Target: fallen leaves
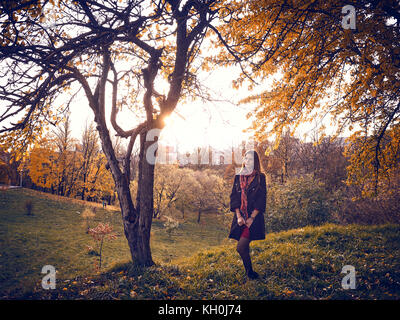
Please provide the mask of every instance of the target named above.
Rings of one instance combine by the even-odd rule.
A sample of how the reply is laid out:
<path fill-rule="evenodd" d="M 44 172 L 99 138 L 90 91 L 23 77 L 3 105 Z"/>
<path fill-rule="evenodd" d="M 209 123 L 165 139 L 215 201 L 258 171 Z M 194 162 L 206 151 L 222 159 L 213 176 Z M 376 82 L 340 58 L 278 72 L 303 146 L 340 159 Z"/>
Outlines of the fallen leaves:
<path fill-rule="evenodd" d="M 133 298 L 137 297 L 137 292 L 136 292 L 133 290 L 131 290 L 130 293 L 130 297 Z"/>

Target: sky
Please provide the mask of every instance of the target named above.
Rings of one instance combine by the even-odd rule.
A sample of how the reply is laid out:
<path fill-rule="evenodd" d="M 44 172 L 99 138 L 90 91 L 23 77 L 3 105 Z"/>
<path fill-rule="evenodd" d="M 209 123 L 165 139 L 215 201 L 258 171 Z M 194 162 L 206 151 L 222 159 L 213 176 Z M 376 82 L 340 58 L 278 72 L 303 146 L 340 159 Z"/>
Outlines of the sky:
<path fill-rule="evenodd" d="M 214 100 L 204 102 L 199 99 L 194 101 L 185 102 L 180 99 L 175 110 L 166 121 L 166 125 L 162 131 L 159 140 L 161 144 L 174 146 L 174 149 L 182 153 L 191 152 L 199 146 L 204 147 L 210 146 L 214 149 L 223 150 L 240 145 L 243 141 L 253 141 L 251 135 L 242 131 L 251 125 L 251 119 L 246 119 L 246 114 L 254 110 L 255 105 L 243 104 L 239 105 L 234 103 L 247 96 L 247 90 L 236 90 L 232 88 L 232 82 L 240 72 L 232 67 L 228 69 L 218 69 L 208 72 L 202 72 L 201 77 L 202 82 L 209 88 Z M 80 140 L 85 126 L 94 121 L 94 116 L 82 89 L 69 107 L 73 138 Z M 138 116 L 127 110 L 121 110 L 117 117 L 117 122 L 124 130 L 129 130 L 139 125 Z M 106 118 L 111 135 L 115 134 L 109 121 L 111 109 L 111 89 L 109 85 L 106 89 Z M 72 94 L 79 88 L 78 84 L 73 84 L 70 91 L 57 98 L 54 104 L 61 105 L 66 105 Z M 9 122 L 16 122 L 18 118 L 12 118 Z M 144 117 L 144 108 L 140 115 Z M 134 146 L 138 149 L 138 140 Z M 51 125 L 48 130 L 55 130 Z M 164 86 L 165 91 L 169 88 Z"/>
<path fill-rule="evenodd" d="M 254 105 L 237 105 L 233 103 L 239 99 L 245 97 L 245 94 L 233 89 L 231 83 L 234 74 L 231 69 L 229 72 L 226 70 L 216 70 L 205 75 L 204 80 L 208 88 L 212 88 L 213 96 L 217 101 L 212 101 L 202 102 L 200 99 L 193 102 L 179 102 L 175 110 L 166 120 L 166 125 L 162 131 L 158 141 L 165 145 L 173 145 L 181 152 L 191 151 L 198 146 L 211 146 L 216 149 L 220 150 L 239 145 L 242 141 L 251 139 L 250 134 L 241 132 L 251 125 L 251 119 L 246 119 L 246 114 L 254 108 Z M 86 98 L 82 95 L 73 102 L 70 107 L 71 115 L 72 129 L 74 137 L 80 138 L 86 122 L 90 122 L 94 120 L 93 113 L 87 103 Z M 123 110 L 118 114 L 117 122 L 123 129 L 128 130 L 137 126 L 139 123 L 136 116 L 130 110 Z M 110 110 L 106 110 L 106 114 L 110 115 Z M 112 130 L 109 122 L 108 127 Z M 105 95 L 110 96 L 110 92 Z M 110 102 L 105 105 L 110 106 Z"/>
<path fill-rule="evenodd" d="M 250 147 L 255 142 L 251 134 L 242 132 L 251 125 L 252 118 L 246 119 L 246 113 L 254 113 L 256 104 L 234 104 L 251 93 L 244 86 L 239 91 L 232 88 L 232 81 L 239 72 L 233 68 L 228 69 L 217 69 L 209 73 L 203 73 L 203 81 L 210 89 L 216 101 L 209 101 L 203 102 L 199 99 L 192 102 L 186 102 L 180 101 L 174 111 L 166 120 L 166 125 L 161 132 L 158 140 L 161 145 L 173 147 L 173 159 L 177 151 L 182 155 L 189 151 L 194 158 L 196 148 L 200 147 L 205 151 L 210 145 L 213 150 L 224 151 L 225 158 L 230 157 L 229 150 L 239 147 L 244 140 Z M 94 120 L 93 113 L 89 107 L 85 96 L 81 95 L 70 107 L 73 134 L 79 140 L 87 121 L 89 123 Z M 123 109 L 117 116 L 117 122 L 123 129 L 128 130 L 136 127 L 139 123 L 137 116 L 131 111 Z M 299 126 L 296 136 L 305 141 L 313 139 L 313 130 L 318 124 L 311 124 L 307 123 Z M 324 121 L 326 134 L 334 134 L 335 128 L 330 126 L 330 120 L 328 116 Z M 106 118 L 111 135 L 113 130 L 109 120 L 111 100 L 106 105 Z M 139 139 L 136 139 L 134 149 L 139 149 Z M 267 90 L 269 83 L 265 82 L 262 86 L 263 90 Z M 108 88 L 107 98 L 111 96 L 110 88 Z M 128 139 L 122 139 L 127 143 Z"/>
<path fill-rule="evenodd" d="M 201 71 L 199 75 L 202 81 L 212 92 L 212 96 L 217 100 L 204 102 L 200 100 L 192 102 L 179 101 L 175 110 L 166 122 L 166 126 L 162 131 L 159 141 L 164 144 L 172 145 L 181 152 L 192 151 L 198 146 L 204 147 L 209 145 L 215 149 L 222 150 L 240 145 L 243 141 L 253 141 L 251 134 L 242 132 L 251 125 L 252 119 L 247 119 L 246 114 L 255 112 L 256 104 L 245 104 L 237 105 L 236 102 L 250 94 L 244 85 L 239 91 L 232 88 L 232 80 L 236 79 L 239 74 L 239 68 L 232 67 L 228 69 L 217 68 L 209 72 Z M 72 133 L 75 138 L 80 139 L 86 124 L 93 122 L 94 118 L 93 113 L 89 106 L 83 90 L 70 106 L 71 115 Z M 123 129 L 129 130 L 139 125 L 138 117 L 129 110 L 122 110 L 118 115 L 117 121 Z M 107 89 L 106 118 L 112 136 L 114 131 L 109 121 L 111 101 L 111 91 L 110 85 Z M 258 88 L 264 90 L 268 89 L 269 82 L 267 80 Z M 300 129 L 303 133 L 311 130 L 308 124 Z M 64 101 L 59 100 L 62 104 L 70 97 L 64 96 Z M 169 88 L 161 85 L 165 92 Z M 144 117 L 144 109 L 140 116 Z"/>
<path fill-rule="evenodd" d="M 242 132 L 251 125 L 252 118 L 247 119 L 246 114 L 255 112 L 256 104 L 234 104 L 251 93 L 244 86 L 239 90 L 232 89 L 232 81 L 240 72 L 234 68 L 228 69 L 217 69 L 211 72 L 202 72 L 202 80 L 210 89 L 215 100 L 203 102 L 199 99 L 194 101 L 186 102 L 180 101 L 172 114 L 166 121 L 166 125 L 162 131 L 159 140 L 159 144 L 173 146 L 173 150 L 182 154 L 188 152 L 192 153 L 198 147 L 206 148 L 210 145 L 213 149 L 224 151 L 241 145 L 243 140 L 251 145 L 254 141 L 250 133 Z M 94 116 L 82 91 L 70 106 L 70 114 L 72 129 L 72 135 L 79 140 L 86 125 L 94 121 Z M 139 123 L 138 117 L 130 110 L 123 110 L 118 114 L 117 122 L 123 129 L 128 130 L 136 127 Z M 113 130 L 109 120 L 111 108 L 111 90 L 108 86 L 106 94 L 108 98 L 106 105 L 106 119 L 112 136 Z M 314 125 L 305 124 L 300 127 L 298 136 L 303 138 L 305 132 L 310 134 Z M 264 91 L 268 88 L 268 81 L 261 86 Z M 139 142 L 137 138 L 134 149 L 138 147 Z M 65 102 L 69 96 L 65 96 L 61 102 Z M 327 125 L 327 131 L 334 131 Z M 128 139 L 123 139 L 126 143 Z M 144 111 L 140 116 L 144 115 Z"/>
<path fill-rule="evenodd" d="M 215 100 L 203 102 L 199 99 L 187 102 L 179 101 L 175 110 L 166 121 L 166 125 L 162 131 L 159 140 L 160 144 L 172 146 L 181 153 L 192 152 L 198 147 L 206 148 L 210 146 L 214 149 L 223 151 L 241 145 L 244 140 L 251 145 L 254 141 L 250 133 L 242 132 L 252 124 L 252 118 L 247 119 L 245 114 L 253 113 L 256 108 L 256 104 L 235 104 L 241 99 L 251 94 L 244 85 L 239 91 L 232 88 L 232 82 L 239 74 L 239 68 L 231 67 L 227 69 L 219 68 L 209 72 L 202 71 L 199 75 L 202 81 L 210 90 Z M 94 121 L 93 113 L 89 106 L 86 98 L 82 91 L 70 106 L 70 114 L 72 129 L 72 135 L 79 140 L 86 125 Z M 138 116 L 127 110 L 123 110 L 118 113 L 117 122 L 124 130 L 129 130 L 139 125 Z M 111 110 L 111 89 L 109 85 L 106 94 L 107 99 L 106 108 L 106 118 L 111 135 L 115 134 L 109 120 Z M 303 138 L 305 132 L 310 135 L 313 125 L 305 124 L 300 127 L 298 136 Z M 259 89 L 267 90 L 270 82 L 265 81 Z M 162 84 L 155 89 L 163 89 L 166 94 L 168 87 Z M 59 102 L 65 102 L 70 97 L 64 96 Z M 134 149 L 138 147 L 139 142 L 137 138 Z M 332 131 L 328 124 L 327 131 Z M 141 118 L 144 116 L 144 110 L 142 110 Z M 127 143 L 127 139 L 122 139 Z"/>
<path fill-rule="evenodd" d="M 251 104 L 236 105 L 234 103 L 250 94 L 244 85 L 239 91 L 232 88 L 232 80 L 236 79 L 239 74 L 239 68 L 230 67 L 229 69 L 215 69 L 210 72 L 201 71 L 199 75 L 205 84 L 212 91 L 216 101 L 203 102 L 199 100 L 192 102 L 179 102 L 175 110 L 166 122 L 166 126 L 162 131 L 159 141 L 166 145 L 172 145 L 181 152 L 192 151 L 198 146 L 204 147 L 209 145 L 215 149 L 222 150 L 240 145 L 244 141 L 253 141 L 251 134 L 242 132 L 251 125 L 252 119 L 247 119 L 246 114 L 253 113 L 257 105 Z M 94 117 L 86 98 L 82 93 L 70 106 L 73 136 L 77 139 L 81 138 L 85 125 L 93 121 Z M 117 121 L 123 129 L 129 130 L 139 125 L 138 117 L 131 112 L 122 110 L 119 114 Z M 312 134 L 313 124 L 305 124 L 300 127 L 298 136 L 304 138 L 305 133 Z M 110 102 L 111 92 L 108 86 L 107 98 L 108 96 L 106 117 L 111 134 L 113 130 L 109 120 L 111 100 Z M 257 89 L 267 90 L 270 82 L 266 81 Z M 333 128 L 329 124 L 327 118 L 327 134 L 333 133 Z M 204 50 L 206 55 L 213 48 L 209 47 Z"/>

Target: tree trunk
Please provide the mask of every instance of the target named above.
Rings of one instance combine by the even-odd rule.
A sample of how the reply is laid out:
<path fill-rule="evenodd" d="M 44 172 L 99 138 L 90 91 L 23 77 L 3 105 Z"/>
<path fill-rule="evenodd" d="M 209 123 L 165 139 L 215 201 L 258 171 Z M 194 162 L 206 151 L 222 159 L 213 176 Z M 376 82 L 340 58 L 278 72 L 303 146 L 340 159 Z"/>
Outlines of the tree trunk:
<path fill-rule="evenodd" d="M 85 196 L 86 182 L 86 171 L 83 176 L 83 183 L 82 192 L 81 199 L 84 200 L 85 200 Z"/>
<path fill-rule="evenodd" d="M 102 251 L 104 236 L 103 237 L 101 240 L 99 254 L 99 269 L 101 269 L 102 259 Z"/>
<path fill-rule="evenodd" d="M 137 198 L 136 206 L 139 213 L 139 223 L 135 246 L 137 248 L 134 254 L 136 259 L 142 262 L 141 264 L 148 265 L 154 264 L 151 256 L 150 245 L 150 234 L 154 208 L 153 196 L 154 182 L 154 173 L 155 165 L 149 162 L 146 158 L 147 149 L 156 142 L 150 141 L 145 141 L 147 132 L 140 134 L 140 143 L 139 166 L 139 174 Z"/>
<path fill-rule="evenodd" d="M 124 228 L 124 232 L 127 239 L 131 254 L 133 263 L 146 266 L 150 266 L 154 264 L 151 254 L 150 245 L 150 233 L 152 221 L 153 209 L 153 191 L 154 165 L 149 163 L 146 159 L 146 152 L 149 146 L 155 142 L 149 141 L 145 141 L 146 133 L 142 133 L 140 137 L 139 177 L 137 199 L 137 204 L 135 209 L 131 196 L 129 184 L 129 177 L 121 172 L 118 162 L 111 150 L 112 146 L 108 136 L 104 135 L 105 141 L 101 140 L 113 175 L 120 204 Z"/>

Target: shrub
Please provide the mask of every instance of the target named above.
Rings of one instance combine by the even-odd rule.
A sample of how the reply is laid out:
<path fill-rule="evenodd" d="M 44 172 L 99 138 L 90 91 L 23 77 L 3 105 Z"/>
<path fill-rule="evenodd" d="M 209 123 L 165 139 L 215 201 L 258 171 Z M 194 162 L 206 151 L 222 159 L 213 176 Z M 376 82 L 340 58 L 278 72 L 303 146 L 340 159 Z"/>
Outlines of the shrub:
<path fill-rule="evenodd" d="M 380 193 L 374 197 L 362 196 L 361 190 L 356 186 L 350 186 L 342 189 L 343 197 L 343 206 L 337 218 L 341 223 L 346 224 L 352 223 L 369 225 L 390 223 L 399 224 L 400 222 L 400 190 L 392 190 L 392 192 Z"/>
<path fill-rule="evenodd" d="M 172 232 L 173 231 L 179 228 L 179 223 L 178 221 L 171 218 L 167 216 L 166 217 L 167 221 L 164 222 L 164 226 L 166 229 L 166 231 L 170 237 L 171 234 Z"/>
<path fill-rule="evenodd" d="M 303 227 L 309 225 L 316 226 L 327 222 L 331 220 L 332 213 L 335 207 L 333 203 L 334 198 L 330 199 L 323 183 L 315 180 L 309 175 L 288 181 L 284 184 L 275 184 L 269 187 L 267 193 L 266 228 L 266 232 L 275 232 Z"/>
<path fill-rule="evenodd" d="M 116 235 L 113 231 L 113 227 L 108 224 L 98 223 L 97 227 L 89 229 L 88 233 L 92 236 L 95 241 L 99 243 L 99 249 L 97 253 L 98 253 L 99 259 L 99 263 L 96 267 L 96 269 L 100 270 L 101 268 L 102 262 L 103 244 L 104 240 L 108 239 L 109 240 L 115 240 L 117 236 Z M 93 252 L 93 248 L 89 248 L 92 249 Z M 90 250 L 89 253 L 90 254 Z"/>

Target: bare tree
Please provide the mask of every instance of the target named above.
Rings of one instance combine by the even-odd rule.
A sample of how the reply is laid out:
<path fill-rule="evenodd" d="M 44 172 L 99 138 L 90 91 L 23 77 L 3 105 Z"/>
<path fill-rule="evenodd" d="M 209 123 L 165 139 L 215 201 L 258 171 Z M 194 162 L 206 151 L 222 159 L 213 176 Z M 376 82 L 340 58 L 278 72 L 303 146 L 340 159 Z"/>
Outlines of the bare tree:
<path fill-rule="evenodd" d="M 4 29 L 0 51 L 1 78 L 0 97 L 6 108 L 0 114 L 0 122 L 4 123 L 19 115 L 19 119 L 10 125 L 0 128 L 0 132 L 9 131 L 8 141 L 24 136 L 26 142 L 36 135 L 44 123 L 55 121 L 52 116 L 59 111 L 56 107 L 57 99 L 64 90 L 71 90 L 73 82 L 78 84 L 79 90 L 83 91 L 94 117 L 101 144 L 114 180 L 121 209 L 125 235 L 127 239 L 133 262 L 148 266 L 153 264 L 150 248 L 150 233 L 153 211 L 154 164 L 145 158 L 153 147 L 157 150 L 157 139 L 149 139 L 148 134 L 165 126 L 163 119 L 173 111 L 182 95 L 193 95 L 196 81 L 194 70 L 199 68 L 198 60 L 199 50 L 208 29 L 218 16 L 217 0 L 191 0 L 187 1 L 169 0 L 128 0 L 121 2 L 117 0 L 83 0 L 71 1 L 61 0 L 54 4 L 50 1 L 3 2 L 0 14 Z M 139 140 L 138 187 L 136 204 L 132 201 L 130 190 L 131 155 L 137 136 Z M 120 110 L 129 106 L 130 110 L 138 114 L 142 111 L 139 124 L 125 130 L 117 118 Z M 116 135 L 128 140 L 126 151 L 121 160 L 117 157 L 106 121 L 108 116 Z M 168 89 L 164 92 L 156 89 L 157 79 L 167 81 Z M 107 91 L 111 87 L 111 114 L 106 116 Z"/>
<path fill-rule="evenodd" d="M 157 165 L 155 171 L 155 207 L 154 211 L 153 218 L 160 218 L 165 211 L 167 209 L 171 208 L 172 204 L 177 200 L 178 193 L 182 185 L 182 180 L 184 179 L 184 175 L 180 169 L 173 165 Z"/>
<path fill-rule="evenodd" d="M 81 199 L 86 201 L 87 183 L 89 178 L 90 172 L 93 168 L 93 165 L 96 160 L 96 157 L 100 151 L 99 146 L 99 140 L 97 132 L 96 133 L 94 124 L 86 124 L 82 136 L 81 140 L 82 144 L 82 164 L 80 172 L 81 177 L 82 181 L 81 192 Z"/>

